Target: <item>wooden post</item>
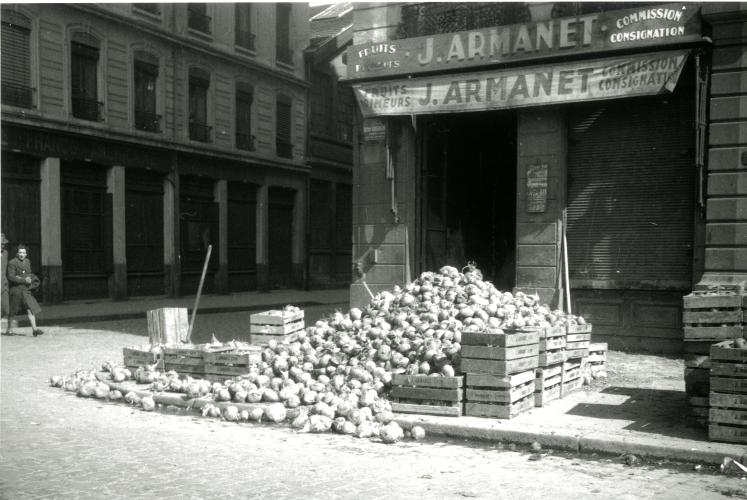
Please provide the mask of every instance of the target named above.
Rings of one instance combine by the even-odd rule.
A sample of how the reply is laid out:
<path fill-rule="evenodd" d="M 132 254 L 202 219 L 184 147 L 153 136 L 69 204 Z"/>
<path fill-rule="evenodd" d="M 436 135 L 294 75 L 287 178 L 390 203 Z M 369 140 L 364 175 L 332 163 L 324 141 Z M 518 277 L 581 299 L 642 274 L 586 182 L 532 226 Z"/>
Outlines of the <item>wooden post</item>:
<path fill-rule="evenodd" d="M 209 245 L 208 248 L 199 285 L 191 318 L 187 335 L 187 342 L 191 344 L 191 336 L 198 307 L 202 289 L 210 258 L 212 250 L 212 245 Z"/>

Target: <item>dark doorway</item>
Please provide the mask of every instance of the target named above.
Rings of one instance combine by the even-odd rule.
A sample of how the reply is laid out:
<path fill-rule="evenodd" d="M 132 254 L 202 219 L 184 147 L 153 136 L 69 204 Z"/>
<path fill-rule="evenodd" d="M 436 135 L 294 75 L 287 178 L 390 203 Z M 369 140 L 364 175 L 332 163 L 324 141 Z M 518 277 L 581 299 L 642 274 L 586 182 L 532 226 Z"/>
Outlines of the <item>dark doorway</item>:
<path fill-rule="evenodd" d="M 271 289 L 286 288 L 292 287 L 292 270 L 293 214 L 295 194 L 294 190 L 284 188 L 273 187 L 269 189 L 269 212 L 268 216 L 269 234 L 268 242 L 269 246 L 269 284 Z"/>
<path fill-rule="evenodd" d="M 422 270 L 435 270 L 444 265 L 451 265 L 460 269 L 471 262 L 475 263 L 486 279 L 502 290 L 511 290 L 515 283 L 516 208 L 516 114 L 512 112 L 486 112 L 437 116 L 426 119 L 423 143 L 422 185 L 424 194 L 422 202 L 423 226 L 421 261 Z"/>
<path fill-rule="evenodd" d="M 125 178 L 126 230 L 127 283 L 129 296 L 160 295 L 164 293 L 164 229 L 163 188 L 164 178 L 162 174 L 145 170 L 132 168 L 127 170 Z"/>

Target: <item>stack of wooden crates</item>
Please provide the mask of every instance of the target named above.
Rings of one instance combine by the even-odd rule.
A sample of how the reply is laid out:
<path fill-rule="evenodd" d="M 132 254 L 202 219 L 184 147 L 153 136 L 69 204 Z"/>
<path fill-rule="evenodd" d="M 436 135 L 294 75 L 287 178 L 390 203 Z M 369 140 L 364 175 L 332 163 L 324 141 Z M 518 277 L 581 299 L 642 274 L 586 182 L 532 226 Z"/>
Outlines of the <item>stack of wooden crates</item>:
<path fill-rule="evenodd" d="M 737 443 L 747 443 L 747 349 L 736 346 L 734 341 L 729 340 L 715 344 L 711 347 L 710 356 L 710 384 L 708 430 L 710 440 Z"/>
<path fill-rule="evenodd" d="M 391 402 L 393 412 L 449 416 L 459 416 L 463 415 L 464 397 L 464 375 L 448 376 L 438 376 L 394 374 L 392 379 Z"/>
<path fill-rule="evenodd" d="M 742 286 L 729 289 L 697 290 L 683 298 L 683 311 L 685 366 L 684 374 L 687 398 L 692 416 L 703 426 L 707 424 L 709 412 L 710 370 L 711 363 L 710 354 L 712 344 L 729 339 L 743 338 L 744 332 L 743 311 L 746 301 Z"/>
<path fill-rule="evenodd" d="M 565 361 L 563 365 L 561 393 L 561 398 L 572 392 L 581 388 L 583 384 L 582 369 L 585 360 L 589 355 L 589 349 L 591 341 L 591 334 L 592 328 L 591 324 L 572 324 L 567 326 L 565 354 Z"/>
<path fill-rule="evenodd" d="M 271 310 L 250 315 L 250 343 L 257 345 L 265 345 L 272 340 L 282 342 L 305 327 L 304 320 L 304 310 L 296 309 L 291 311 L 285 310 Z"/>
<path fill-rule="evenodd" d="M 471 332 L 462 332 L 461 369 L 466 375 L 466 392 L 465 415 L 470 416 L 510 419 L 535 406 L 536 371 L 539 363 L 539 332 L 535 329 L 531 330 Z"/>
<path fill-rule="evenodd" d="M 539 366 L 536 373 L 535 390 L 535 406 L 541 407 L 561 397 L 562 379 L 565 358 L 566 336 L 566 326 L 556 326 L 539 329 Z"/>

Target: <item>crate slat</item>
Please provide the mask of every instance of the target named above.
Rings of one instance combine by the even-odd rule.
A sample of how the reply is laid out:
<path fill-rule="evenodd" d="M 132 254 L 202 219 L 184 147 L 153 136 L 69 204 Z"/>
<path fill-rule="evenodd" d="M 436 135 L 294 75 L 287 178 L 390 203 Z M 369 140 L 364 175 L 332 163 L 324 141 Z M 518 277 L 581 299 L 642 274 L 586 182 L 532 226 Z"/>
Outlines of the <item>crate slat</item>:
<path fill-rule="evenodd" d="M 392 378 L 392 386 L 399 386 L 426 387 L 436 388 L 455 389 L 463 387 L 464 380 L 464 376 L 442 377 L 434 377 L 426 375 L 416 375 L 394 374 Z"/>
<path fill-rule="evenodd" d="M 581 325 L 575 324 L 577 325 L 569 325 L 567 328 L 567 334 L 592 333 L 592 325 L 587 323 L 588 324 Z"/>
<path fill-rule="evenodd" d="M 735 409 L 724 409 L 711 407 L 709 411 L 709 423 L 725 424 L 729 424 L 743 426 L 747 423 L 747 411 Z"/>
<path fill-rule="evenodd" d="M 462 345 L 460 354 L 464 357 L 480 359 L 501 360 L 510 360 L 529 357 L 538 355 L 539 351 L 538 343 L 531 345 L 524 345 L 512 347 L 504 347 L 488 346 Z"/>
<path fill-rule="evenodd" d="M 722 393 L 747 394 L 747 378 L 732 378 L 710 377 L 710 390 L 714 392 Z"/>
<path fill-rule="evenodd" d="M 737 309 L 735 310 L 711 311 L 699 311 L 685 310 L 683 313 L 683 323 L 695 325 L 712 324 L 716 324 L 720 325 L 725 324 L 737 324 L 742 322 L 742 309 Z"/>
<path fill-rule="evenodd" d="M 591 337 L 591 333 L 580 333 L 578 334 L 570 334 L 566 335 L 566 340 L 567 344 L 574 343 L 582 343 L 580 342 L 586 343 L 587 348 L 590 343 Z"/>
<path fill-rule="evenodd" d="M 589 353 L 589 349 L 565 349 L 565 357 L 568 361 L 568 359 L 578 359 L 582 358 L 587 357 Z"/>
<path fill-rule="evenodd" d="M 559 364 L 538 368 L 536 372 L 536 379 L 547 379 L 562 374 L 563 370 L 563 364 L 559 362 Z"/>
<path fill-rule="evenodd" d="M 250 334 L 265 334 L 288 335 L 304 328 L 304 320 L 295 322 L 282 324 L 283 325 L 250 324 L 250 328 L 249 330 Z"/>
<path fill-rule="evenodd" d="M 458 406 L 440 406 L 416 404 L 411 403 L 391 402 L 392 411 L 398 413 L 433 415 L 458 417 L 462 415 L 463 409 L 461 404 Z"/>
<path fill-rule="evenodd" d="M 483 346 L 506 347 L 512 347 L 535 344 L 539 342 L 539 331 L 519 331 L 514 333 L 508 332 L 504 333 L 474 332 L 466 331 L 462 333 L 462 347 L 469 346 Z"/>
<path fill-rule="evenodd" d="M 693 293 L 683 297 L 683 304 L 684 308 L 689 309 L 720 308 L 741 308 L 743 296 L 736 294 L 711 294 Z"/>
<path fill-rule="evenodd" d="M 491 404 L 479 402 L 467 402 L 465 405 L 465 414 L 469 416 L 484 417 L 489 417 L 503 419 L 510 419 L 534 407 L 535 403 L 534 393 L 523 399 L 510 404 Z"/>
<path fill-rule="evenodd" d="M 497 376 L 495 375 L 470 373 L 466 374 L 466 387 L 475 388 L 506 389 L 522 385 L 536 378 L 536 374 L 534 370 L 528 370 L 523 372 L 510 375 Z"/>
<path fill-rule="evenodd" d="M 565 326 L 558 325 L 558 326 L 547 327 L 539 330 L 539 338 L 542 339 L 560 338 L 564 337 L 567 333 Z"/>
<path fill-rule="evenodd" d="M 709 398 L 706 398 L 709 406 L 720 408 L 747 409 L 747 394 L 727 394 L 714 392 L 710 392 Z"/>
<path fill-rule="evenodd" d="M 250 324 L 263 325 L 282 325 L 299 321 L 304 319 L 304 311 L 300 310 L 293 313 L 285 312 L 281 310 L 270 310 L 264 312 L 252 314 L 250 316 Z"/>
<path fill-rule="evenodd" d="M 563 335 L 563 337 L 557 337 L 545 339 L 540 339 L 539 346 L 540 352 L 544 351 L 560 349 L 564 348 L 566 345 L 566 339 Z"/>
<path fill-rule="evenodd" d="M 556 364 L 561 363 L 565 361 L 566 355 L 565 350 L 561 349 L 560 350 L 552 351 L 541 352 L 539 355 L 539 366 L 542 367 L 550 366 Z"/>
<path fill-rule="evenodd" d="M 733 325 L 731 326 L 701 326 L 697 327 L 693 326 L 685 326 L 683 329 L 685 340 L 712 340 L 715 342 L 728 339 L 741 338 L 744 336 L 743 325 Z"/>
<path fill-rule="evenodd" d="M 444 389 L 420 387 L 393 386 L 391 390 L 391 397 L 396 398 L 415 400 L 427 400 L 450 401 L 462 401 L 462 391 L 457 389 Z"/>
<path fill-rule="evenodd" d="M 722 425 L 709 422 L 708 429 L 709 440 L 714 441 L 720 441 L 732 443 L 747 443 L 747 427 Z"/>
<path fill-rule="evenodd" d="M 720 377 L 734 377 L 736 378 L 747 377 L 747 364 L 740 363 L 711 362 L 710 369 L 710 375 Z"/>
<path fill-rule="evenodd" d="M 204 357 L 206 364 L 217 365 L 228 365 L 247 366 L 261 363 L 262 359 L 262 354 L 261 349 L 257 348 L 258 349 L 240 352 L 206 352 Z"/>
<path fill-rule="evenodd" d="M 538 366 L 538 356 L 511 360 L 507 361 L 461 358 L 461 371 L 468 374 L 477 373 L 500 375 L 511 374 L 537 368 Z"/>
<path fill-rule="evenodd" d="M 747 362 L 747 349 L 743 349 L 728 347 L 734 344 L 730 341 L 724 341 L 711 346 L 710 355 L 712 362 L 722 361 L 735 362 Z"/>
<path fill-rule="evenodd" d="M 494 403 L 498 402 L 511 403 L 515 402 L 527 397 L 535 392 L 535 381 L 530 381 L 519 386 L 506 389 L 473 389 L 467 386 L 466 393 L 466 402 L 489 402 Z"/>

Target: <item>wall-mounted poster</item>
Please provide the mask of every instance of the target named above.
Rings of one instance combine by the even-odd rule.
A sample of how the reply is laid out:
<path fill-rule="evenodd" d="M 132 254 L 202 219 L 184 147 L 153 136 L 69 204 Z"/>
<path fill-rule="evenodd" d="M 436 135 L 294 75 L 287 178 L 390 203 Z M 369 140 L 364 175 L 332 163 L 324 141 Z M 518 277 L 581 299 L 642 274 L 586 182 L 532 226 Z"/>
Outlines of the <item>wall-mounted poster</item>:
<path fill-rule="evenodd" d="M 548 177 L 548 164 L 544 163 L 535 163 L 527 166 L 526 205 L 526 209 L 528 213 L 540 213 L 546 211 L 547 199 Z"/>

